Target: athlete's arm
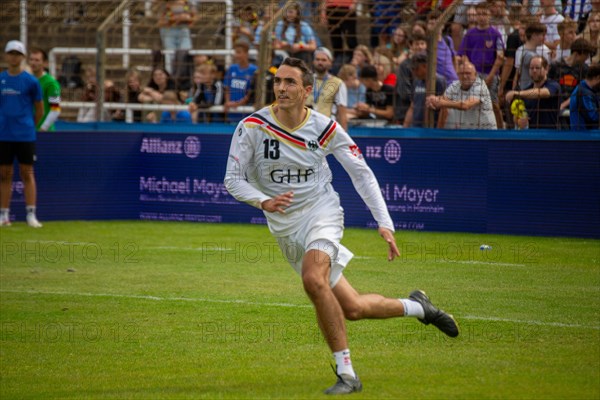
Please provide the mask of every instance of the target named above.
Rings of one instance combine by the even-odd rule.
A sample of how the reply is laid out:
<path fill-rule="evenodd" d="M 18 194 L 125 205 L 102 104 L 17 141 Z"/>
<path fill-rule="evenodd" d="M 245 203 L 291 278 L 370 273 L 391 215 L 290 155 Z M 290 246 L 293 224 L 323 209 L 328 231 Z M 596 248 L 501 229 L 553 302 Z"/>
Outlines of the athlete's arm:
<path fill-rule="evenodd" d="M 58 91 L 57 95 L 48 98 L 49 106 L 50 106 L 50 110 L 43 121 L 39 129 L 46 132 L 56 121 L 60 115 L 61 111 L 60 106 L 60 92 Z"/>
<path fill-rule="evenodd" d="M 241 121 L 232 138 L 224 183 L 226 188 L 231 195 L 239 201 L 245 202 L 257 208 L 262 209 L 265 201 L 272 199 L 263 193 L 249 182 L 259 179 L 257 175 L 261 171 L 253 162 L 254 147 L 251 136 L 246 129 Z M 284 206 L 278 202 L 276 208 Z"/>
<path fill-rule="evenodd" d="M 388 254 L 388 261 L 393 261 L 395 257 L 400 256 L 400 252 L 397 246 L 394 236 L 393 231 L 383 227 L 380 227 L 378 230 L 382 238 L 387 242 L 389 247 Z"/>
<path fill-rule="evenodd" d="M 370 210 L 374 218 L 380 227 L 386 228 L 393 232 L 394 226 L 389 213 L 379 185 L 375 176 L 372 171 L 366 163 L 358 147 L 346 132 L 339 126 L 336 129 L 336 134 L 330 144 L 332 153 L 349 175 L 356 190 Z"/>
<path fill-rule="evenodd" d="M 289 191 L 280 195 L 278 195 L 271 199 L 266 200 L 261 203 L 261 207 L 264 211 L 271 212 L 277 212 L 281 214 L 285 214 L 285 209 L 290 206 L 293 200 L 293 192 Z"/>
<path fill-rule="evenodd" d="M 379 227 L 378 229 L 379 233 L 389 246 L 388 253 L 388 261 L 392 261 L 395 257 L 400 255 L 394 236 L 394 225 L 389 213 L 379 185 L 375 176 L 371 169 L 367 165 L 358 147 L 346 132 L 342 129 L 338 127 L 331 144 L 333 154 L 350 176 L 356 190 L 370 210 L 374 218 L 378 223 Z"/>

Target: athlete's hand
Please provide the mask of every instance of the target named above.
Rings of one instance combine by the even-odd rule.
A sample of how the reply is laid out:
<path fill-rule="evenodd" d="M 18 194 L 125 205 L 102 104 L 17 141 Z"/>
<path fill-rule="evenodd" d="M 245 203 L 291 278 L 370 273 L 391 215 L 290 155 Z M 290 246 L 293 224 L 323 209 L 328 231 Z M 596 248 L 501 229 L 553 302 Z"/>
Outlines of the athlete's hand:
<path fill-rule="evenodd" d="M 400 252 L 396 244 L 393 232 L 388 229 L 380 226 L 378 230 L 381 237 L 387 242 L 389 246 L 388 257 L 388 261 L 393 261 L 395 257 L 400 257 Z"/>
<path fill-rule="evenodd" d="M 278 212 L 285 215 L 285 208 L 289 207 L 293 200 L 294 193 L 291 191 L 279 195 L 278 195 L 271 199 L 263 201 L 261 204 L 262 209 L 268 212 Z"/>

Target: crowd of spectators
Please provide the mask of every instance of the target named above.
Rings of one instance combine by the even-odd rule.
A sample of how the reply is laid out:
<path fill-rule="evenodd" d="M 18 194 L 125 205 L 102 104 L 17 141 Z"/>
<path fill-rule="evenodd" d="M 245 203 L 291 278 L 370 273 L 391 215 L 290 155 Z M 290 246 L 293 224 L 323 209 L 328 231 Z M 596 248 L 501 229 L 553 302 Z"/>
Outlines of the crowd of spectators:
<path fill-rule="evenodd" d="M 250 53 L 259 47 L 261 34 L 278 7 L 259 8 L 250 4 L 241 5 L 236 11 L 233 33 L 234 45 L 233 64 L 225 67 L 220 59 L 203 56 L 194 57 L 190 75 L 184 79 L 171 77 L 177 61 L 173 56 L 164 57 L 154 68 L 148 82 L 144 82 L 143 75 L 134 69 L 128 73 L 122 97 L 111 81 L 105 81 L 105 101 L 164 104 L 168 92 L 168 104 L 187 105 L 192 122 L 237 122 L 244 114 L 237 107 L 254 105 L 258 84 L 272 75 L 283 58 L 289 56 L 299 58 L 315 68 L 315 75 L 322 86 L 318 92 L 327 92 L 327 84 L 335 85 L 329 109 L 333 118 L 339 118 L 337 112 L 343 112 L 344 125 L 365 124 L 373 121 L 407 127 L 434 127 L 452 129 L 567 129 L 571 126 L 598 128 L 598 85 L 596 81 L 600 59 L 600 0 L 465 0 L 435 37 L 435 61 L 428 58 L 427 44 L 444 11 L 453 2 L 420 0 L 409 5 L 404 1 L 327 1 L 297 1 L 284 8 L 272 31 L 273 57 L 270 72 L 258 78 L 256 60 Z M 190 37 L 196 16 L 192 1 L 185 0 L 167 0 L 159 21 L 163 49 L 185 51 L 192 49 Z M 88 69 L 85 75 L 83 101 L 95 101 L 97 90 L 94 73 Z M 357 27 L 358 16 L 370 13 L 371 26 L 368 44 L 360 42 Z M 181 121 L 176 114 L 163 118 L 159 114 L 136 111 L 133 120 L 142 122 Z M 426 83 L 428 64 L 436 63 L 435 85 Z M 79 121 L 89 121 L 95 117 L 94 109 L 80 110 Z M 125 119 L 123 110 L 114 110 L 104 117 L 117 121 Z M 308 106 L 324 103 L 316 96 Z M 321 54 L 319 62 L 315 63 L 315 54 Z M 212 106 L 222 106 L 216 113 Z"/>

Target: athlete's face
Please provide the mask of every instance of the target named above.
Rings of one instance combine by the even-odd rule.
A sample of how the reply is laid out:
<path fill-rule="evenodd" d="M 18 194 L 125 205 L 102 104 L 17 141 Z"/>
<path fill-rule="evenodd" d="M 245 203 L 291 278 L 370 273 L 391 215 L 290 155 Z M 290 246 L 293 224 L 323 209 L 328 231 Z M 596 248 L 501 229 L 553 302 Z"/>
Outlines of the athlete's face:
<path fill-rule="evenodd" d="M 9 67 L 15 68 L 20 66 L 24 58 L 24 55 L 16 51 L 11 51 L 7 53 L 5 53 L 5 60 Z"/>
<path fill-rule="evenodd" d="M 31 53 L 28 58 L 28 63 L 30 67 L 32 72 L 37 75 L 38 74 L 44 71 L 44 64 L 43 55 L 40 53 Z"/>
<path fill-rule="evenodd" d="M 282 65 L 276 72 L 274 80 L 274 90 L 278 105 L 282 109 L 302 108 L 308 95 L 312 90 L 312 86 L 304 86 L 302 80 L 302 73 L 300 69 L 286 65 Z"/>

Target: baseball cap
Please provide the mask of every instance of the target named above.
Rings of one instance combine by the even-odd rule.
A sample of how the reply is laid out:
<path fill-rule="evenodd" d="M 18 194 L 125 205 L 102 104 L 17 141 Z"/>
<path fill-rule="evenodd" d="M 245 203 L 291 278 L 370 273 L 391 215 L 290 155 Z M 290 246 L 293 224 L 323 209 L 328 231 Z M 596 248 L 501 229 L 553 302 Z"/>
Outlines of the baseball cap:
<path fill-rule="evenodd" d="M 331 60 L 329 61 L 333 61 L 333 56 L 331 52 L 328 48 L 324 47 L 319 47 L 314 51 L 314 55 L 316 55 L 318 53 L 323 53 Z"/>
<path fill-rule="evenodd" d="M 12 52 L 10 51 L 15 51 L 21 53 L 22 55 L 26 55 L 26 51 L 25 46 L 21 41 L 15 40 L 10 40 L 6 45 L 5 49 L 5 53 Z"/>

